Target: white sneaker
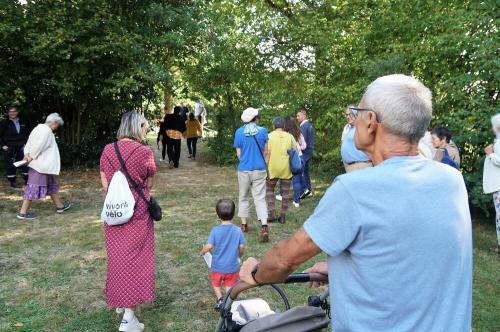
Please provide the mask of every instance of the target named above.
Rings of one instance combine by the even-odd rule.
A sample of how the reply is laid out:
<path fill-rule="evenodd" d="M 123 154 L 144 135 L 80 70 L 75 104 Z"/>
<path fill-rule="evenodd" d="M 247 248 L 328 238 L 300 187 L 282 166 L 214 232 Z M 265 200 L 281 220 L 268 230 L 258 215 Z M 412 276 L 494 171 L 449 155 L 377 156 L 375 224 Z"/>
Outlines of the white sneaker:
<path fill-rule="evenodd" d="M 161 162 L 164 160 L 161 158 L 158 160 Z"/>
<path fill-rule="evenodd" d="M 129 321 L 122 319 L 119 329 L 120 332 L 142 332 L 144 329 L 144 324 L 139 322 L 135 315 L 134 315 L 132 319 Z"/>
<path fill-rule="evenodd" d="M 293 203 L 295 207 L 295 208 L 299 208 L 300 206 L 300 204 L 295 202 L 293 202 Z"/>
<path fill-rule="evenodd" d="M 282 196 L 278 194 L 278 195 L 275 196 L 276 200 L 281 201 L 282 201 Z"/>

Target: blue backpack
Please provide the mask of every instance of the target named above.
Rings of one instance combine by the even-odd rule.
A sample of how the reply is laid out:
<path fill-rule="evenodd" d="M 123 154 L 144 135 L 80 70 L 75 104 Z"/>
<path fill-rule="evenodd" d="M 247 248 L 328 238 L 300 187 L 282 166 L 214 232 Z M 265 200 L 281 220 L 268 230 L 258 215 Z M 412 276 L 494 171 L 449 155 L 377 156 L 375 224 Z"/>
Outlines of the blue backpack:
<path fill-rule="evenodd" d="M 303 170 L 303 161 L 298 152 L 296 148 L 292 148 L 288 150 L 287 151 L 287 152 L 289 156 L 290 169 L 292 174 L 295 175 L 302 174 Z"/>
<path fill-rule="evenodd" d="M 444 148 L 444 154 L 442 160 L 441 158 L 441 162 L 448 165 L 453 167 L 457 169 L 459 169 L 459 167 L 458 163 L 453 160 L 450 156 L 446 148 Z"/>

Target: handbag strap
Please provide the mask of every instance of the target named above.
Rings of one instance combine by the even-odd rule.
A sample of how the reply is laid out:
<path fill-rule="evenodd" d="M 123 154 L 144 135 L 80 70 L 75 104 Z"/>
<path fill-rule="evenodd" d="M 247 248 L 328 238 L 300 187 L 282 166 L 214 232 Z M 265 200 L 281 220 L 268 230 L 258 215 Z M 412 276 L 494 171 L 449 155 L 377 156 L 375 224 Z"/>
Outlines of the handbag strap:
<path fill-rule="evenodd" d="M 269 172 L 268 168 L 264 155 L 256 138 L 256 135 L 254 135 L 252 136 L 255 141 L 256 144 L 262 158 L 263 159 L 266 170 L 267 177 L 269 180 Z"/>
<path fill-rule="evenodd" d="M 131 177 L 126 166 L 121 154 L 119 150 L 117 142 L 114 142 L 114 148 L 119 161 L 128 181 L 130 182 L 137 193 L 145 202 L 149 204 L 149 202 L 142 191 L 142 190 L 138 185 Z M 142 146 L 138 146 L 132 153 L 136 150 Z"/>

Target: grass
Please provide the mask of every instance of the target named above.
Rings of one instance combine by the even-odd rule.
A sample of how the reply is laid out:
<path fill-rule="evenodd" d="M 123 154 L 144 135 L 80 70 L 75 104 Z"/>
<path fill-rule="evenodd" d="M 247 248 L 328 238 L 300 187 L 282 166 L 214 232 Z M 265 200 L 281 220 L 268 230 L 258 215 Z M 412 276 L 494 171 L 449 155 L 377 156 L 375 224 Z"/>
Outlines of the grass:
<path fill-rule="evenodd" d="M 101 204 L 99 179 L 97 170 L 63 172 L 60 180 L 62 197 L 73 202 L 73 208 L 61 215 L 55 213 L 49 201 L 35 202 L 31 210 L 39 217 L 33 221 L 21 221 L 14 218 L 20 203 L 20 191 L 11 189 L 3 182 L 0 187 L 0 331 L 116 331 L 121 317 L 106 307 L 103 291 L 106 264 L 102 223 L 99 219 Z M 216 167 L 205 162 L 202 157 L 194 163 L 183 158 L 180 169 L 169 171 L 165 165 L 160 163 L 154 193 L 164 208 L 164 219 L 156 224 L 156 298 L 154 303 L 141 306 L 137 315 L 146 325 L 148 331 L 212 331 L 218 318 L 212 308 L 215 299 L 208 280 L 209 273 L 198 253 L 210 230 L 216 222 L 214 207 L 218 198 L 227 197 L 237 200 L 236 172 L 234 168 Z M 490 223 L 476 221 L 474 227 L 474 298 L 473 331 L 500 331 L 500 259 L 487 250 L 495 241 L 494 226 Z M 271 243 L 258 244 L 258 227 L 254 221 L 248 236 L 248 251 L 245 256 L 260 256 L 277 241 L 291 235 L 306 219 L 329 184 L 328 180 L 317 180 L 314 184 L 316 196 L 305 201 L 299 210 L 292 209 L 285 225 L 271 225 Z M 308 296 L 319 293 L 300 284 L 283 287 L 293 305 L 304 304 Z M 252 294 L 266 298 L 273 308 L 283 308 L 278 298 L 271 290 L 262 288 Z M 301 269 L 311 266 L 314 262 L 308 262 Z M 322 254 L 315 261 L 325 258 Z"/>

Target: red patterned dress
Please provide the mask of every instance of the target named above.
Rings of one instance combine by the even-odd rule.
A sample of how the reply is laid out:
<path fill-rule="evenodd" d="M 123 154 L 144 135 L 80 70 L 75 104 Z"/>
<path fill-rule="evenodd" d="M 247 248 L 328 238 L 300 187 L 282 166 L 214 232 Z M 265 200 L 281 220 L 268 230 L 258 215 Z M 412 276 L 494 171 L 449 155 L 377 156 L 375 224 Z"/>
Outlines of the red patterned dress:
<path fill-rule="evenodd" d="M 108 307 L 131 307 L 144 302 L 150 302 L 154 299 L 155 277 L 154 226 L 153 221 L 148 211 L 146 202 L 130 187 L 136 202 L 136 208 L 132 219 L 125 224 L 117 226 L 109 226 L 104 223 L 104 229 L 107 257 L 107 274 L 105 291 Z M 142 188 L 146 198 L 151 197 L 147 188 L 147 178 L 155 175 L 156 169 L 153 152 L 150 148 L 135 141 L 121 140 L 118 144 L 120 152 L 132 179 Z M 108 144 L 104 149 L 100 161 L 100 170 L 105 173 L 109 185 L 115 171 L 121 168 L 113 144 Z"/>

